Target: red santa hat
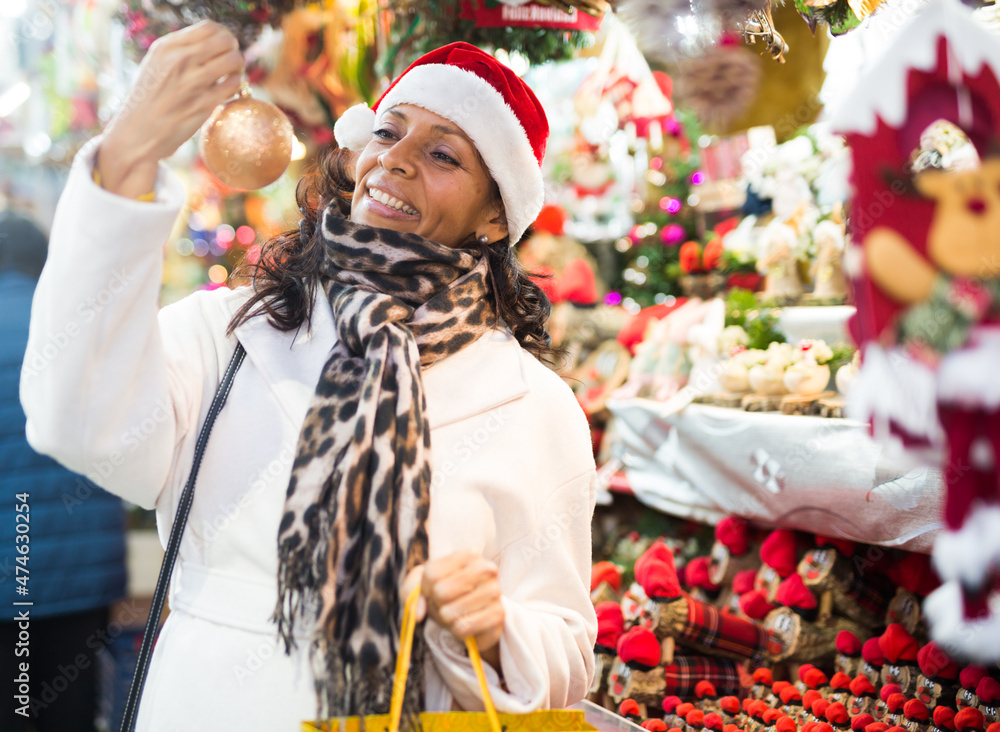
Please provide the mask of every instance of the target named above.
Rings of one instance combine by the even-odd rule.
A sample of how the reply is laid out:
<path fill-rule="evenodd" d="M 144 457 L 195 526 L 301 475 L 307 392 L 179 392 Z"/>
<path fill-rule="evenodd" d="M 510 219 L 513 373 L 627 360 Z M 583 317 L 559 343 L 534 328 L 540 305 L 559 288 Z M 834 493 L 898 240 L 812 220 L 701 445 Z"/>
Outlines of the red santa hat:
<path fill-rule="evenodd" d="M 721 715 L 715 712 L 711 712 L 704 715 L 704 727 L 707 729 L 713 730 L 717 732 L 721 732 L 723 725 L 723 719 Z"/>
<path fill-rule="evenodd" d="M 837 672 L 830 678 L 830 686 L 836 691 L 849 691 L 851 681 L 851 677 L 843 672 Z"/>
<path fill-rule="evenodd" d="M 814 594 L 804 583 L 802 576 L 796 573 L 789 576 L 781 582 L 776 593 L 776 601 L 780 604 L 793 609 L 805 611 L 814 610 L 818 607 L 818 602 Z"/>
<path fill-rule="evenodd" d="M 696 697 L 700 700 L 705 698 L 714 699 L 718 696 L 715 686 L 709 681 L 704 679 L 697 682 L 694 689 Z"/>
<path fill-rule="evenodd" d="M 738 698 L 730 695 L 721 698 L 719 702 L 721 709 L 728 714 L 733 715 L 739 714 L 741 710 L 740 702 Z"/>
<path fill-rule="evenodd" d="M 1000 722 L 994 722 L 986 727 L 986 732 L 1000 732 Z"/>
<path fill-rule="evenodd" d="M 894 684 L 886 684 L 881 687 L 879 694 L 882 701 L 887 703 L 890 696 L 894 694 L 902 692 L 901 685 L 892 683 Z"/>
<path fill-rule="evenodd" d="M 772 610 L 777 606 L 771 603 L 767 599 L 766 593 L 761 590 L 752 590 L 741 595 L 739 599 L 739 606 L 741 611 L 749 618 L 756 620 L 761 620 Z"/>
<path fill-rule="evenodd" d="M 976 688 L 976 694 L 981 704 L 992 706 L 996 706 L 998 701 L 1000 701 L 1000 683 L 995 678 L 988 676 L 984 676 L 979 682 Z"/>
<path fill-rule="evenodd" d="M 887 574 L 892 581 L 915 595 L 924 596 L 931 593 L 940 585 L 940 581 L 933 569 L 930 556 L 914 552 L 908 552 L 900 559 L 892 563 L 888 570 Z"/>
<path fill-rule="evenodd" d="M 695 708 L 689 711 L 685 716 L 685 720 L 688 726 L 688 727 L 701 728 L 704 726 L 704 717 L 705 715 L 703 710 Z"/>
<path fill-rule="evenodd" d="M 903 705 L 903 714 L 909 720 L 913 720 L 920 723 L 927 723 L 930 718 L 930 713 L 925 703 L 918 699 L 910 699 Z"/>
<path fill-rule="evenodd" d="M 773 673 L 771 669 L 762 667 L 754 670 L 752 676 L 753 682 L 771 686 L 773 683 Z"/>
<path fill-rule="evenodd" d="M 699 588 L 710 591 L 716 591 L 720 586 L 711 582 L 709 573 L 710 561 L 710 557 L 706 556 L 699 556 L 692 559 L 685 565 L 684 569 L 685 583 L 692 588 Z"/>
<path fill-rule="evenodd" d="M 923 675 L 929 679 L 940 679 L 950 681 L 957 679 L 959 671 L 958 666 L 935 642 L 931 641 L 920 648 L 917 654 L 917 661 Z"/>
<path fill-rule="evenodd" d="M 730 723 L 731 724 L 726 724 L 723 728 L 723 732 L 740 732 L 738 725 Z"/>
<path fill-rule="evenodd" d="M 686 718 L 688 713 L 695 708 L 693 704 L 689 702 L 685 702 L 677 706 L 675 713 L 676 715 L 682 718 Z"/>
<path fill-rule="evenodd" d="M 715 527 L 715 539 L 728 548 L 731 555 L 737 556 L 745 554 L 749 548 L 749 536 L 748 521 L 735 516 L 730 516 L 721 520 Z"/>
<path fill-rule="evenodd" d="M 654 599 L 664 601 L 679 598 L 682 594 L 676 571 L 672 563 L 665 562 L 660 560 L 651 559 L 642 564 L 641 571 L 636 569 L 636 579 L 648 597 Z"/>
<path fill-rule="evenodd" d="M 619 715 L 627 718 L 632 717 L 640 717 L 640 709 L 638 704 L 634 699 L 628 698 L 621 702 L 618 709 Z"/>
<path fill-rule="evenodd" d="M 889 729 L 889 725 L 883 722 L 876 721 L 870 724 L 865 727 L 865 732 L 885 732 Z"/>
<path fill-rule="evenodd" d="M 903 626 L 897 623 L 891 623 L 877 641 L 885 659 L 892 664 L 897 664 L 901 662 L 916 662 L 919 645 Z"/>
<path fill-rule="evenodd" d="M 875 721 L 873 715 L 866 713 L 855 715 L 851 720 L 851 726 L 852 732 L 863 732 L 867 726 Z"/>
<path fill-rule="evenodd" d="M 840 727 L 846 727 L 850 721 L 850 717 L 845 705 L 839 702 L 834 702 L 829 705 L 825 711 L 824 718 L 832 725 Z"/>
<path fill-rule="evenodd" d="M 985 668 L 976 664 L 970 664 L 962 669 L 959 675 L 959 680 L 961 687 L 974 692 L 980 681 L 987 673 Z"/>
<path fill-rule="evenodd" d="M 645 550 L 637 559 L 634 564 L 634 573 L 636 580 L 641 585 L 645 570 L 646 565 L 652 562 L 664 562 L 675 568 L 675 561 L 673 553 L 662 541 L 656 541 Z"/>
<path fill-rule="evenodd" d="M 830 724 L 823 722 L 818 722 L 814 728 L 814 732 L 834 732 L 832 727 Z"/>
<path fill-rule="evenodd" d="M 874 697 L 877 692 L 871 681 L 866 676 L 858 674 L 850 683 L 850 692 L 854 697 L 870 696 Z"/>
<path fill-rule="evenodd" d="M 776 732 L 796 732 L 797 728 L 797 725 L 793 719 L 785 715 L 780 716 L 775 723 L 775 728 Z"/>
<path fill-rule="evenodd" d="M 956 714 L 955 710 L 943 705 L 939 705 L 934 708 L 932 717 L 934 726 L 939 729 L 955 730 L 954 719 Z"/>
<path fill-rule="evenodd" d="M 768 704 L 761 700 L 755 700 L 750 703 L 747 713 L 752 717 L 762 719 L 763 714 L 768 708 Z"/>
<path fill-rule="evenodd" d="M 762 716 L 763 721 L 766 726 L 773 726 L 781 716 L 783 716 L 780 710 L 771 708 L 765 710 Z"/>
<path fill-rule="evenodd" d="M 661 707 L 665 714 L 672 714 L 681 703 L 681 698 L 675 695 L 671 695 L 666 697 L 663 701 Z"/>
<path fill-rule="evenodd" d="M 802 698 L 802 704 L 805 709 L 811 710 L 814 703 L 817 699 L 822 698 L 820 692 L 814 689 L 807 689 Z"/>
<path fill-rule="evenodd" d="M 785 529 L 776 529 L 766 538 L 761 547 L 760 554 L 761 560 L 783 578 L 787 577 L 797 570 L 797 541 L 793 531 Z"/>
<path fill-rule="evenodd" d="M 904 727 L 897 725 L 892 725 L 894 726 L 890 726 L 886 732 L 906 732 L 906 729 Z"/>
<path fill-rule="evenodd" d="M 602 561 L 593 565 L 592 569 L 591 584 L 591 592 L 602 582 L 606 582 L 617 592 L 621 590 L 622 578 L 622 574 L 620 570 L 616 565 L 609 561 Z"/>
<path fill-rule="evenodd" d="M 802 696 L 798 689 L 790 685 L 781 691 L 779 695 L 782 703 L 786 705 L 793 704 L 802 704 Z"/>
<path fill-rule="evenodd" d="M 824 672 L 819 669 L 814 668 L 808 670 L 804 675 L 803 682 L 811 689 L 819 689 L 829 684 L 828 678 Z"/>
<path fill-rule="evenodd" d="M 335 122 L 334 133 L 339 147 L 357 151 L 362 149 L 371 141 L 378 115 L 398 105 L 409 104 L 423 108 L 456 124 L 472 141 L 497 185 L 503 200 L 511 243 L 516 243 L 542 210 L 544 195 L 541 167 L 549 132 L 546 115 L 535 94 L 514 72 L 487 53 L 467 43 L 459 42 L 441 47 L 418 58 L 391 85 L 371 109 L 363 103 L 350 108 Z"/>
<path fill-rule="evenodd" d="M 642 722 L 640 726 L 644 729 L 653 732 L 667 732 L 668 727 L 662 719 L 648 719 Z"/>
<path fill-rule="evenodd" d="M 814 702 L 810 710 L 817 719 L 825 718 L 825 713 L 831 702 L 826 699 L 821 697 Z"/>
<path fill-rule="evenodd" d="M 954 724 L 956 732 L 963 732 L 966 730 L 983 730 L 985 722 L 984 715 L 978 708 L 966 707 L 956 713 L 954 720 Z"/>
<path fill-rule="evenodd" d="M 626 665 L 643 667 L 648 669 L 658 666 L 661 660 L 662 648 L 651 629 L 641 626 L 635 626 L 623 634 L 618 640 L 617 651 L 618 656 Z"/>
<path fill-rule="evenodd" d="M 732 586 L 733 593 L 740 596 L 753 590 L 756 574 L 756 570 L 748 569 L 736 573 L 733 579 Z"/>
<path fill-rule="evenodd" d="M 870 638 L 862 645 L 862 656 L 865 662 L 876 668 L 881 667 L 885 662 L 885 658 L 879 644 L 879 638 Z"/>
<path fill-rule="evenodd" d="M 897 714 L 902 713 L 904 706 L 908 700 L 907 696 L 899 691 L 891 694 L 885 700 L 887 709 L 890 713 Z"/>
<path fill-rule="evenodd" d="M 837 651 L 842 654 L 849 657 L 858 657 L 861 653 L 862 646 L 861 642 L 855 634 L 848 630 L 842 630 L 837 635 L 835 640 Z"/>
<path fill-rule="evenodd" d="M 597 616 L 598 630 L 596 645 L 616 650 L 618 641 L 624 631 L 624 618 L 620 604 L 610 601 L 604 601 L 595 606 L 595 612 Z"/>

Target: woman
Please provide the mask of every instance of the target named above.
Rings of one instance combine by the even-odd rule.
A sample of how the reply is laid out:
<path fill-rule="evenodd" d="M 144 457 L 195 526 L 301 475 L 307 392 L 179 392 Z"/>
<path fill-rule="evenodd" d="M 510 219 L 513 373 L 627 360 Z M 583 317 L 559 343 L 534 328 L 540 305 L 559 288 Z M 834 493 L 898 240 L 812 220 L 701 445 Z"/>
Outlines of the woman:
<path fill-rule="evenodd" d="M 534 95 L 514 74 L 471 46 L 456 43 L 416 61 L 372 110 L 358 108 L 341 118 L 335 131 L 342 149 L 300 191 L 300 228 L 266 246 L 252 287 L 197 293 L 157 312 L 163 246 L 185 198 L 179 181 L 163 163 L 237 87 L 243 64 L 234 37 L 215 23 L 201 23 L 157 41 L 143 62 L 133 90 L 106 132 L 79 152 L 57 212 L 48 260 L 35 297 L 29 348 L 42 352 L 57 334 L 67 334 L 43 367 L 21 377 L 31 445 L 134 503 L 155 509 L 164 545 L 207 408 L 238 341 L 248 353 L 208 444 L 169 597 L 171 611 L 156 646 L 136 729 L 292 730 L 311 716 L 382 712 L 388 702 L 402 592 L 419 582 L 424 623 L 408 704 L 430 710 L 483 708 L 462 639 L 473 636 L 482 650 L 497 709 L 516 712 L 567 705 L 584 697 L 592 674 L 596 623 L 588 595 L 594 469 L 585 421 L 569 390 L 535 356 L 545 354 L 547 303 L 519 270 L 509 251 L 542 206 L 540 162 L 548 125 Z"/>

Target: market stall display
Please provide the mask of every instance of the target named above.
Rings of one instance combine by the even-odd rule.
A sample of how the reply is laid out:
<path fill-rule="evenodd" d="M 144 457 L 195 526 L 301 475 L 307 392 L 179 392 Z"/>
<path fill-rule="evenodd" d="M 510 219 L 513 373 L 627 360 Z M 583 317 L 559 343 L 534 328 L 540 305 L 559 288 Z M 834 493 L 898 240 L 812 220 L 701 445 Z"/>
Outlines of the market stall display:
<path fill-rule="evenodd" d="M 188 199 L 166 245 L 160 302 L 170 304 L 195 290 L 242 286 L 267 241 L 300 225 L 295 181 L 327 162 L 338 120 L 364 146 L 375 122 L 360 117 L 416 55 L 457 40 L 479 45 L 536 91 L 551 131 L 531 197 L 546 204 L 535 221 L 509 221 L 528 234 L 511 251 L 550 301 L 548 331 L 559 352 L 550 367 L 570 386 L 589 423 L 598 468 L 591 596 L 598 620 L 587 720 L 596 727 L 701 732 L 1000 732 L 1000 594 L 997 590 L 1000 424 L 996 375 L 1000 209 L 1000 20 L 996 2 L 931 0 L 920 10 L 898 0 L 649 2 L 645 0 L 371 0 L 110 3 L 74 0 L 55 10 L 22 0 L 0 14 L 17 49 L 0 57 L 0 206 L 49 212 L 75 151 L 106 124 L 156 37 L 207 17 L 232 29 L 246 58 L 244 94 L 218 109 L 209 124 L 170 161 L 187 187 Z M 831 86 L 856 87 L 837 112 L 801 91 L 825 77 Z M 853 65 L 833 52 L 821 63 L 827 47 L 865 49 Z M 467 97 L 459 114 L 476 115 L 478 99 Z"/>

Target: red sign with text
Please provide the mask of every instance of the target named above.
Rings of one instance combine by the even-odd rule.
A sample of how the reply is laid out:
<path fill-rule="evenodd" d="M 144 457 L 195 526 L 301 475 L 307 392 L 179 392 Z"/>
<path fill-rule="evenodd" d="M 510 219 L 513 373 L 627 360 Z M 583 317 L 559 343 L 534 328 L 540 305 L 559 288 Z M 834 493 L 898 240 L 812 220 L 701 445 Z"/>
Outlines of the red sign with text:
<path fill-rule="evenodd" d="M 460 17 L 467 20 L 473 20 L 478 27 L 531 27 L 588 31 L 596 31 L 599 27 L 602 18 L 592 16 L 573 8 L 568 12 L 552 7 L 530 2 L 517 6 L 502 4 L 489 8 L 480 0 L 462 0 Z"/>

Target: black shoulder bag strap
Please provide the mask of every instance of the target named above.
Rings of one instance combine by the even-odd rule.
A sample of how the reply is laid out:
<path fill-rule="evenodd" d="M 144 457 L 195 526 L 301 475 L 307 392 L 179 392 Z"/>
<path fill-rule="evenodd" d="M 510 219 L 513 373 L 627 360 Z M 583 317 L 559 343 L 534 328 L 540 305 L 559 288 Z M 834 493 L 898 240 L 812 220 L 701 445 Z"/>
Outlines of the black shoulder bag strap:
<path fill-rule="evenodd" d="M 244 360 L 245 352 L 241 344 L 237 343 L 237 347 L 214 397 L 196 444 L 191 471 L 181 496 L 174 520 L 152 600 L 152 605 L 143 635 L 135 671 L 131 684 L 120 728 L 121 732 L 132 732 L 158 629 L 181 539 L 192 504 L 194 487 L 206 445 L 213 425 L 230 392 L 235 375 Z"/>

